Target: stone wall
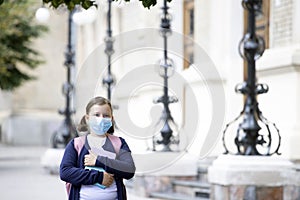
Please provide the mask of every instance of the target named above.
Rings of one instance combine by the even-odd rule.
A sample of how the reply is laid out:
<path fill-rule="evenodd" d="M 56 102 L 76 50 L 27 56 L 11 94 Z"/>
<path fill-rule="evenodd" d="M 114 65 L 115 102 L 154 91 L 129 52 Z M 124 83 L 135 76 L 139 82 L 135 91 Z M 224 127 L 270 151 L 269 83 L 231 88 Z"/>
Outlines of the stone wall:
<path fill-rule="evenodd" d="M 243 199 L 248 200 L 298 200 L 300 197 L 300 187 L 298 186 L 283 186 L 271 187 L 267 187 L 248 185 L 241 185 L 237 186 L 233 185 L 228 186 L 218 185 L 213 184 L 212 186 L 211 184 L 211 199 L 214 200 L 239 200 Z"/>
<path fill-rule="evenodd" d="M 271 36 L 272 34 L 271 44 L 273 48 L 280 47 L 290 45 L 292 40 L 293 28 L 293 7 L 294 5 L 293 0 L 274 0 L 272 4 L 271 13 L 272 18 L 270 22 L 271 24 Z"/>

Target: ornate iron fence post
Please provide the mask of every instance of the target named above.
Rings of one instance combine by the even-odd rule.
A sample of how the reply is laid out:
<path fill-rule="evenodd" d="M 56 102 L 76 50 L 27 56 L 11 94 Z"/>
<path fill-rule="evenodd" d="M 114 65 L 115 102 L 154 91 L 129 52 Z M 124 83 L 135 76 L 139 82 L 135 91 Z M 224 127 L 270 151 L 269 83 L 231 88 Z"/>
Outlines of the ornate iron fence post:
<path fill-rule="evenodd" d="M 236 154 L 241 155 L 266 155 L 279 154 L 279 149 L 281 141 L 281 137 L 275 124 L 268 121 L 262 114 L 258 106 L 257 95 L 269 92 L 267 84 L 256 84 L 256 60 L 261 57 L 265 49 L 264 39 L 256 34 L 256 14 L 261 12 L 262 0 L 243 0 L 242 4 L 245 10 L 247 10 L 248 16 L 248 23 L 247 32 L 240 42 L 239 49 L 240 56 L 247 62 L 247 78 L 245 82 L 236 86 L 235 91 L 244 95 L 245 95 L 245 100 L 244 107 L 240 115 L 233 121 L 226 125 L 223 135 L 223 144 L 227 153 L 235 154 L 229 150 L 226 144 L 225 137 L 229 126 L 241 118 L 243 122 L 239 123 L 234 142 L 237 148 Z M 271 125 L 276 132 L 278 139 L 278 143 L 271 153 L 272 142 L 272 138 Z M 263 125 L 265 131 L 266 129 L 267 134 L 260 134 Z"/>
<path fill-rule="evenodd" d="M 105 52 L 107 56 L 108 67 L 107 71 L 107 75 L 103 77 L 102 83 L 107 89 L 107 97 L 110 101 L 111 99 L 111 93 L 112 87 L 115 82 L 115 79 L 111 72 L 111 58 L 114 53 L 113 44 L 114 40 L 112 36 L 111 21 L 111 14 L 112 0 L 108 0 L 107 22 L 107 35 L 104 40 L 106 45 Z"/>
<path fill-rule="evenodd" d="M 172 60 L 168 56 L 168 36 L 172 34 L 170 22 L 171 20 L 171 16 L 168 12 L 169 7 L 167 5 L 167 0 L 164 0 L 164 4 L 162 8 L 163 12 L 161 19 L 160 32 L 163 38 L 164 44 L 164 56 L 160 63 L 160 76 L 163 77 L 164 82 L 163 95 L 153 102 L 156 103 L 163 103 L 163 110 L 162 115 L 160 119 L 164 124 L 160 132 L 162 139 L 158 140 L 153 139 L 153 150 L 156 151 L 156 144 L 163 145 L 162 151 L 171 151 L 170 145 L 173 143 L 179 143 L 179 141 L 175 140 L 173 135 L 173 131 L 170 126 L 170 122 L 175 124 L 169 108 L 169 104 L 177 102 L 179 100 L 175 97 L 170 97 L 168 93 L 168 78 L 173 75 L 174 71 L 174 64 Z"/>
<path fill-rule="evenodd" d="M 65 105 L 65 109 L 63 109 L 59 110 L 59 114 L 64 115 L 65 117 L 64 121 L 58 129 L 59 130 L 55 131 L 52 137 L 52 144 L 53 148 L 64 148 L 70 140 L 71 139 L 77 136 L 77 132 L 74 124 L 72 120 L 72 116 L 75 112 L 76 111 L 71 108 L 71 99 L 74 92 L 74 86 L 72 82 L 71 81 L 72 69 L 75 65 L 75 51 L 73 41 L 74 43 L 74 23 L 72 18 L 75 11 L 74 9 L 73 11 L 69 11 L 68 22 L 68 40 L 67 49 L 65 53 L 65 57 L 66 59 L 64 64 L 67 69 L 67 81 L 63 85 L 62 91 L 65 96 L 66 103 Z"/>

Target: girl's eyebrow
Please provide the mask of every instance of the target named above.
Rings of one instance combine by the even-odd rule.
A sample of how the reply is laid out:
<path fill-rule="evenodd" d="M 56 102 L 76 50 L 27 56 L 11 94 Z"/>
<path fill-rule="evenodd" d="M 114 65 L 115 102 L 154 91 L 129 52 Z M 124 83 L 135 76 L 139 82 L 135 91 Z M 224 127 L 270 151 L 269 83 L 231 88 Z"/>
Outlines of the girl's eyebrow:
<path fill-rule="evenodd" d="M 108 112 L 102 112 L 104 113 L 100 112 L 96 111 L 97 112 L 93 112 L 93 114 L 99 114 L 106 115 L 110 115 L 110 113 Z"/>

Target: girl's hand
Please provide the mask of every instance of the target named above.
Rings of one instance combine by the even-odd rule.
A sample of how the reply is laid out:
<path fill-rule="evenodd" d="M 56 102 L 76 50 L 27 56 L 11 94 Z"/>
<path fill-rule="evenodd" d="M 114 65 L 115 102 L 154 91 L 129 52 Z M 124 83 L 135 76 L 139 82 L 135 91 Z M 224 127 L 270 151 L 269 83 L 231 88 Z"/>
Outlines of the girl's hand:
<path fill-rule="evenodd" d="M 84 165 L 87 166 L 95 166 L 97 158 L 97 155 L 90 150 L 89 149 L 89 154 L 85 155 L 84 160 Z"/>
<path fill-rule="evenodd" d="M 113 174 L 110 174 L 104 171 L 103 174 L 103 178 L 102 185 L 106 186 L 107 187 L 108 187 L 113 183 L 114 179 Z"/>

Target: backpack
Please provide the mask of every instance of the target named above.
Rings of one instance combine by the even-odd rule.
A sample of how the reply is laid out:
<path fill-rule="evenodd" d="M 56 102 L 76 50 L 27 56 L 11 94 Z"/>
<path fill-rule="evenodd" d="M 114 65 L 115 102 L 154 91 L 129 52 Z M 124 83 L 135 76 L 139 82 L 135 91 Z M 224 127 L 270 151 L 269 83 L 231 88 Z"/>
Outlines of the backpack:
<path fill-rule="evenodd" d="M 85 141 L 86 135 L 74 138 L 74 148 L 76 149 L 78 157 L 79 157 L 81 151 L 85 143 Z M 109 134 L 108 133 L 108 138 L 109 138 L 113 146 L 116 153 L 117 154 L 119 153 L 122 143 L 119 137 Z M 69 196 L 71 188 L 71 183 L 66 182 L 66 188 L 68 196 Z"/>

